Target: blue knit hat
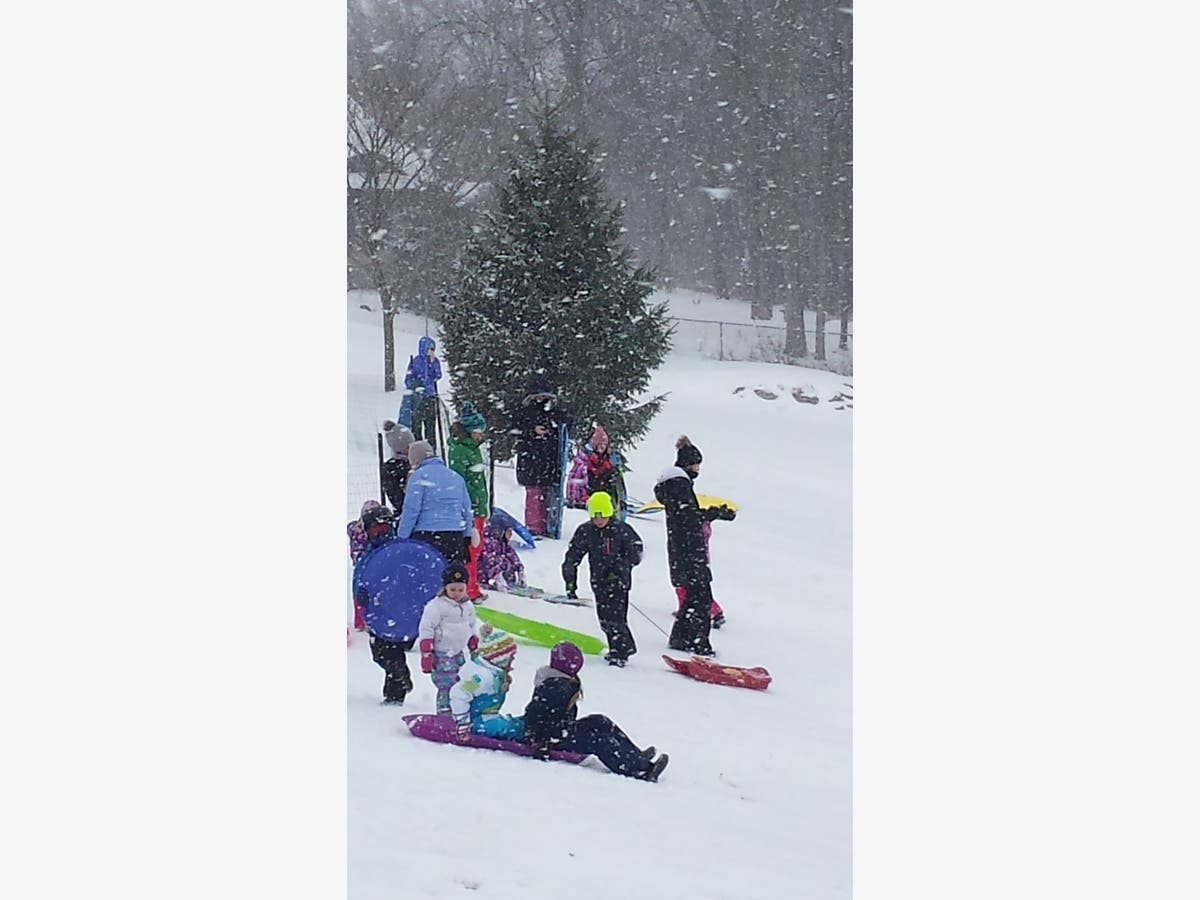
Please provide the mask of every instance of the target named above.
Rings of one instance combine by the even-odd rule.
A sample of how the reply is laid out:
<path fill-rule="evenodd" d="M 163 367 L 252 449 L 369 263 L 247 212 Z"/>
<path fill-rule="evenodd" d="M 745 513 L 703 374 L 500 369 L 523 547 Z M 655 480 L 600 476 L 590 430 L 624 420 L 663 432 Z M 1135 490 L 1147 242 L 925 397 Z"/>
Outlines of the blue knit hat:
<path fill-rule="evenodd" d="M 461 410 L 459 420 L 462 424 L 468 433 L 486 430 L 486 421 L 483 415 L 477 411 L 469 401 L 464 401 L 461 406 Z"/>

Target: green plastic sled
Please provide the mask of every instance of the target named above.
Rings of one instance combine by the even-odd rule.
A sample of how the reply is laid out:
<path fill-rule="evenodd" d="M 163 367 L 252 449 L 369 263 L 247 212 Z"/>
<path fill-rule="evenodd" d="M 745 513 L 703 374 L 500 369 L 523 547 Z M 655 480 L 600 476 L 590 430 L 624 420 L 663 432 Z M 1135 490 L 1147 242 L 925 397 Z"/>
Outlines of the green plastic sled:
<path fill-rule="evenodd" d="M 596 655 L 603 653 L 606 648 L 605 642 L 601 638 L 491 608 L 481 606 L 476 609 L 477 618 L 528 642 L 547 647 L 552 647 L 561 641 L 570 641 L 577 645 L 583 653 Z"/>

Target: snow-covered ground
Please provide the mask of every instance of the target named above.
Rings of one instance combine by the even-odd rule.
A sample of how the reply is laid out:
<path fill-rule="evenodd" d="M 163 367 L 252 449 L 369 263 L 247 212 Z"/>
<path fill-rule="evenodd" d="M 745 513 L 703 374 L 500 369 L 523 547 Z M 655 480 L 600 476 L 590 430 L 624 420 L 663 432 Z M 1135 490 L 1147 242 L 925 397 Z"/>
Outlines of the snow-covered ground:
<path fill-rule="evenodd" d="M 605 712 L 642 745 L 653 744 L 672 757 L 660 783 L 649 784 L 613 775 L 592 758 L 579 767 L 425 742 L 409 736 L 401 721 L 403 713 L 433 711 L 434 688 L 411 657 L 417 687 L 402 709 L 379 706 L 382 672 L 372 663 L 365 636 L 357 635 L 348 651 L 348 873 L 350 899 L 461 896 L 464 889 L 499 900 L 540 897 L 726 900 L 779 896 L 833 900 L 851 896 L 851 410 L 828 400 L 850 390 L 844 375 L 779 365 L 713 361 L 678 352 L 655 374 L 650 390 L 671 394 L 644 441 L 630 452 L 630 495 L 650 500 L 657 474 L 674 460 L 674 440 L 686 432 L 706 457 L 697 490 L 737 500 L 737 521 L 713 523 L 714 594 L 724 605 L 729 624 L 712 635 L 720 661 L 768 667 L 775 681 L 764 693 L 698 683 L 669 671 L 661 660 L 676 600 L 667 575 L 664 526 L 661 520 L 630 518 L 647 548 L 635 575 L 629 619 L 640 651 L 623 671 L 587 657 L 580 713 Z M 382 334 L 378 313 L 363 311 L 353 297 L 348 305 L 348 519 L 366 497 L 375 496 L 375 436 L 383 420 L 395 416 L 400 395 L 381 391 Z M 489 605 L 601 635 L 594 612 L 492 594 Z M 530 583 L 558 589 L 565 541 L 546 541 L 523 555 Z M 506 711 L 520 714 L 547 650 L 522 644 Z M 524 496 L 510 468 L 497 469 L 496 504 L 520 513 Z M 422 320 L 403 316 L 397 323 L 397 358 L 402 368 L 421 336 Z M 582 510 L 565 511 L 566 535 L 585 519 Z M 817 404 L 796 402 L 790 391 L 797 386 L 821 399 Z"/>

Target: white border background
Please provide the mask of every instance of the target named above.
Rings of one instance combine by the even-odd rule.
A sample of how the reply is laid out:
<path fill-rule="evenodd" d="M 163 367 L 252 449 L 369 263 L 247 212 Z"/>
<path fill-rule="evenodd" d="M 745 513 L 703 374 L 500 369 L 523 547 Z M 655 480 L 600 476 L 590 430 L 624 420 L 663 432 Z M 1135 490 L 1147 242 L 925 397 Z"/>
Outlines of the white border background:
<path fill-rule="evenodd" d="M 856 15 L 855 898 L 1197 897 L 1196 601 L 1195 277 L 1196 191 L 1191 30 L 1162 3 L 1119 14 L 1084 3 L 984 6 L 948 3 L 867 5 Z M 63 3 L 4 15 L 6 100 L 3 383 L 6 387 L 7 620 L 0 657 L 6 725 L 4 791 L 9 837 L 3 896 L 336 897 L 345 894 L 344 509 L 344 9 L 276 2 L 251 4 Z"/>

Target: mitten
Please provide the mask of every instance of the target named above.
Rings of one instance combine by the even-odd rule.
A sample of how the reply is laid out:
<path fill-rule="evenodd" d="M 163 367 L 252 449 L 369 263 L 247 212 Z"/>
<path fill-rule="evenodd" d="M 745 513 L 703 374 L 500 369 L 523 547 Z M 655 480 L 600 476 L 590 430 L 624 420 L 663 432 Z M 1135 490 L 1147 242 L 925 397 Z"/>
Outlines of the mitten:
<path fill-rule="evenodd" d="M 508 592 L 508 584 L 502 575 L 496 575 L 492 580 L 497 590 L 504 592 Z"/>
<path fill-rule="evenodd" d="M 539 742 L 531 744 L 531 756 L 536 759 L 543 760 L 548 760 L 550 757 L 550 750 L 548 744 Z"/>
<path fill-rule="evenodd" d="M 423 639 L 420 641 L 421 659 L 421 668 L 422 672 L 428 674 L 433 672 L 435 664 L 435 659 L 433 649 L 434 642 L 433 639 Z"/>
<path fill-rule="evenodd" d="M 736 517 L 736 511 L 735 511 L 726 505 L 722 504 L 719 508 L 720 518 L 727 521 L 733 521 Z"/>
<path fill-rule="evenodd" d="M 524 572 L 522 572 L 517 575 L 516 582 L 520 587 L 527 587 L 527 581 Z"/>
<path fill-rule="evenodd" d="M 469 651 L 473 653 L 477 650 L 479 643 L 479 637 L 473 633 L 469 639 L 467 645 Z"/>

